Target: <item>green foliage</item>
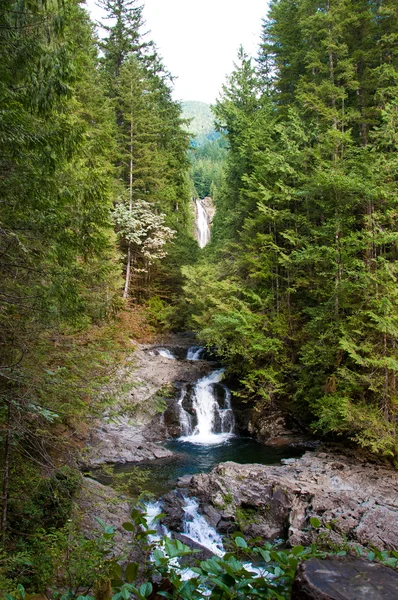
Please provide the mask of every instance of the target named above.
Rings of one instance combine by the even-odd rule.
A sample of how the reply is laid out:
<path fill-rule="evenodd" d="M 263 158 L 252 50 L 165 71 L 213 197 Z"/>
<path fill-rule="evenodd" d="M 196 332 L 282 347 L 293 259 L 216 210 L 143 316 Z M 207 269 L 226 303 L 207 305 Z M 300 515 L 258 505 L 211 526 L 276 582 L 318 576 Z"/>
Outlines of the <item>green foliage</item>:
<path fill-rule="evenodd" d="M 139 271 L 143 269 L 146 270 L 150 264 L 166 255 L 164 248 L 168 241 L 173 238 L 175 232 L 164 225 L 165 219 L 165 214 L 156 215 L 151 209 L 148 202 L 140 200 L 136 200 L 131 211 L 123 204 L 116 205 L 113 215 L 118 232 L 121 238 L 131 245 L 132 249 L 134 264 L 134 270 Z"/>
<path fill-rule="evenodd" d="M 178 540 L 167 537 L 159 538 L 156 530 L 152 529 L 164 515 L 160 513 L 148 524 L 143 503 L 139 502 L 132 511 L 130 520 L 122 524 L 123 529 L 131 534 L 131 555 L 135 560 L 126 560 L 111 556 L 114 540 L 114 529 L 98 519 L 104 531 L 98 540 L 83 540 L 67 528 L 48 538 L 53 541 L 48 548 L 49 558 L 59 560 L 66 548 L 68 559 L 57 579 L 57 585 L 62 586 L 63 592 L 54 591 L 54 600 L 71 600 L 79 596 L 92 599 L 91 593 L 96 589 L 96 597 L 102 593 L 113 600 L 142 600 L 155 594 L 172 599 L 183 598 L 187 600 L 203 598 L 267 598 L 274 600 L 288 600 L 291 596 L 291 588 L 299 562 L 313 558 L 325 558 L 332 555 L 345 556 L 348 551 L 341 547 L 326 551 L 320 550 L 318 544 L 305 547 L 282 548 L 277 544 L 266 543 L 263 547 L 247 541 L 237 532 L 229 543 L 229 550 L 221 557 L 213 557 L 200 561 L 195 558 L 197 552 Z M 350 552 L 393 568 L 398 568 L 398 553 L 357 548 Z M 21 600 L 26 592 L 24 586 L 19 582 L 7 596 L 7 600 Z M 310 524 L 317 529 L 320 524 L 319 519 L 313 517 Z"/>
<path fill-rule="evenodd" d="M 191 322 L 207 346 L 215 346 L 242 383 L 240 393 L 254 404 L 276 401 L 319 434 L 348 438 L 371 451 L 394 459 L 397 455 L 397 422 L 398 400 L 396 381 L 398 362 L 397 233 L 396 154 L 397 132 L 398 57 L 396 44 L 397 6 L 388 0 L 376 5 L 365 0 L 354 3 L 276 0 L 271 3 L 269 18 L 264 24 L 263 40 L 256 68 L 241 49 L 236 66 L 215 109 L 218 126 L 228 140 L 228 155 L 224 181 L 219 192 L 211 242 L 199 265 L 185 268 L 187 301 L 192 310 Z M 376 57 L 375 44 L 380 45 L 380 53 Z"/>
<path fill-rule="evenodd" d="M 196 101 L 182 102 L 183 117 L 187 122 L 186 127 L 193 137 L 193 143 L 194 147 L 202 146 L 206 142 L 218 137 L 215 131 L 214 124 L 214 116 L 209 105 L 205 103 Z"/>
<path fill-rule="evenodd" d="M 222 185 L 224 170 L 224 165 L 227 153 L 226 143 L 222 137 L 206 143 L 200 147 L 191 147 L 188 154 L 191 163 L 190 176 L 193 188 L 193 196 L 197 198 L 204 198 L 210 196 L 217 201 L 217 195 Z"/>
<path fill-rule="evenodd" d="M 183 127 L 180 105 L 171 99 L 171 79 L 155 49 L 152 42 L 146 42 L 142 33 L 142 8 L 133 0 L 104 0 L 102 4 L 113 24 L 105 27 L 108 34 L 102 45 L 103 50 L 102 69 L 107 82 L 107 94 L 113 105 L 116 124 L 116 137 L 117 145 L 114 163 L 119 177 L 119 199 L 114 214 L 120 238 L 120 247 L 126 258 L 125 263 L 126 274 L 124 296 L 140 301 L 145 300 L 162 286 L 164 278 L 160 259 L 164 259 L 172 248 L 181 244 L 192 228 L 192 216 L 189 203 L 189 190 L 186 172 L 188 168 L 186 153 L 190 140 Z"/>
<path fill-rule="evenodd" d="M 123 567 L 114 562 L 110 569 L 114 594 L 111 600 L 130 599 L 142 599 L 153 592 L 169 598 L 183 598 L 187 600 L 201 598 L 252 598 L 257 597 L 281 600 L 290 598 L 290 591 L 297 565 L 301 561 L 315 556 L 320 557 L 325 555 L 314 547 L 306 548 L 298 546 L 289 550 L 282 550 L 270 543 L 262 547 L 251 546 L 238 534 L 233 538 L 231 550 L 222 557 L 214 557 L 200 562 L 194 560 L 195 552 L 177 539 L 164 538 L 160 541 L 155 535 L 157 531 L 150 529 L 144 514 L 138 509 L 134 509 L 131 514 L 131 521 L 123 524 L 124 529 L 132 533 L 133 543 L 139 546 L 140 555 L 138 560 Z M 190 558 L 189 567 L 192 573 L 188 579 L 184 577 L 184 559 Z M 149 577 L 154 584 L 144 580 Z M 156 520 L 160 519 L 163 515 L 157 515 Z"/>

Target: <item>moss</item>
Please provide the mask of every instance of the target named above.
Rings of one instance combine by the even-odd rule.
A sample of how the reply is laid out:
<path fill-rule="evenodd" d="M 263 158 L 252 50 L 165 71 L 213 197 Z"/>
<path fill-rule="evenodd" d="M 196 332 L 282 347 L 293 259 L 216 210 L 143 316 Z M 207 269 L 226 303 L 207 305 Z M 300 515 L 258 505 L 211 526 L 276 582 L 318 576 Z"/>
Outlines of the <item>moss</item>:
<path fill-rule="evenodd" d="M 236 512 L 236 519 L 239 526 L 242 529 L 246 527 L 250 524 L 256 522 L 258 515 L 258 511 L 254 509 L 246 509 L 241 507 L 237 507 Z"/>

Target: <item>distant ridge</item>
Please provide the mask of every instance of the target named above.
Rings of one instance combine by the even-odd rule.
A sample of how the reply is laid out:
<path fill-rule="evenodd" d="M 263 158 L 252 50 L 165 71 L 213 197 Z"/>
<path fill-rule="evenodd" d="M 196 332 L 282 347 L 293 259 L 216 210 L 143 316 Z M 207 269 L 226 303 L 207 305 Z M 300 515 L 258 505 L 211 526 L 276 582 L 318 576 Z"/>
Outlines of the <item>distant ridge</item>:
<path fill-rule="evenodd" d="M 187 119 L 193 119 L 188 127 L 189 131 L 195 135 L 206 135 L 214 131 L 214 116 L 210 109 L 210 105 L 199 101 L 188 101 L 182 103 L 183 117 Z"/>
<path fill-rule="evenodd" d="M 187 130 L 195 136 L 195 145 L 202 145 L 208 141 L 215 139 L 220 135 L 215 131 L 214 120 L 214 116 L 210 108 L 210 105 L 199 101 L 187 101 L 182 103 L 183 118 L 187 119 L 191 119 L 191 123 L 187 126 Z"/>

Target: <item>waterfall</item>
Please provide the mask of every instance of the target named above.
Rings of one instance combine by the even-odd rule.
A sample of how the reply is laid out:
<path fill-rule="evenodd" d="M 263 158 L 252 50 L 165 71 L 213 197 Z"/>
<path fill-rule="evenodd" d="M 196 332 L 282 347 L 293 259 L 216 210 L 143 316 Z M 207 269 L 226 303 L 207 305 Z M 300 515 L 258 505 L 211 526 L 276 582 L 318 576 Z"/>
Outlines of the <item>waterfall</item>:
<path fill-rule="evenodd" d="M 222 537 L 206 520 L 204 516 L 199 513 L 199 504 L 197 499 L 184 496 L 185 503 L 183 507 L 184 515 L 182 524 L 184 535 L 205 548 L 218 557 L 222 558 L 225 554 Z M 160 501 L 146 503 L 146 510 L 145 517 L 148 527 L 157 531 L 157 533 L 148 536 L 148 542 L 154 542 L 158 547 L 162 545 L 162 539 L 165 537 L 173 537 L 168 528 L 160 524 L 156 518 L 162 511 L 162 509 Z M 271 580 L 273 576 L 268 573 L 264 566 L 254 565 L 249 562 L 244 562 L 243 566 L 248 572 L 253 573 L 253 577 L 267 577 Z M 182 581 L 186 581 L 197 575 L 189 568 L 181 569 L 178 558 L 174 558 L 169 563 L 170 567 L 178 569 Z"/>
<path fill-rule="evenodd" d="M 169 530 L 163 525 L 161 525 L 156 517 L 162 513 L 162 508 L 160 502 L 156 501 L 157 502 L 149 502 L 145 504 L 145 514 L 144 516 L 147 523 L 148 528 L 157 531 L 157 534 L 152 534 L 148 536 L 148 542 L 160 542 L 163 537 L 170 537 L 171 535 Z"/>
<path fill-rule="evenodd" d="M 200 356 L 203 352 L 204 348 L 200 346 L 193 346 L 188 349 L 188 350 L 186 358 L 188 360 L 200 360 Z"/>
<path fill-rule="evenodd" d="M 202 200 L 196 199 L 196 223 L 198 242 L 201 249 L 210 241 L 210 229 L 208 221 L 208 217 L 206 209 L 204 204 Z"/>
<path fill-rule="evenodd" d="M 214 554 L 221 557 L 225 554 L 221 536 L 214 528 L 209 525 L 203 515 L 198 512 L 199 505 L 197 500 L 193 498 L 184 497 L 185 500 L 183 526 L 184 535 L 211 551 Z"/>
<path fill-rule="evenodd" d="M 231 397 L 230 392 L 226 386 L 220 386 L 224 393 L 223 403 L 221 407 L 216 397 L 213 384 L 220 383 L 225 369 L 220 369 L 211 373 L 205 377 L 197 381 L 194 390 L 192 401 L 192 408 L 196 415 L 197 420 L 197 424 L 195 428 L 189 430 L 189 434 L 184 434 L 180 439 L 188 442 L 202 444 L 215 444 L 224 442 L 233 435 L 235 425 L 233 413 L 231 406 Z M 180 414 L 184 411 L 190 420 L 190 415 L 186 413 L 182 405 L 183 397 L 180 405 L 181 409 Z M 182 429 L 184 432 L 183 422 L 180 416 Z"/>
<path fill-rule="evenodd" d="M 158 355 L 159 355 L 165 358 L 171 359 L 175 359 L 175 357 L 171 352 L 171 351 L 166 348 L 159 348 L 158 350 L 157 348 Z"/>
<path fill-rule="evenodd" d="M 188 412 L 184 410 L 183 406 L 183 402 L 187 394 L 187 390 L 182 388 L 180 397 L 178 402 L 179 412 L 179 416 L 182 434 L 185 436 L 189 435 L 192 431 L 192 420 L 191 416 Z"/>

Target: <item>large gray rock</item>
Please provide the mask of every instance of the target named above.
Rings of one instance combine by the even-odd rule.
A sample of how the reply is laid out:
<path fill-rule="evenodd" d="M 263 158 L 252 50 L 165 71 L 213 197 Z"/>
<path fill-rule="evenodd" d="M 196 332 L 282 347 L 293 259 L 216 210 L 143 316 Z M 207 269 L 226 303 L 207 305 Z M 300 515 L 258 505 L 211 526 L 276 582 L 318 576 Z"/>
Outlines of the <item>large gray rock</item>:
<path fill-rule="evenodd" d="M 109 463 L 123 463 L 157 459 L 172 456 L 171 452 L 158 444 L 171 436 L 180 435 L 180 427 L 178 421 L 178 411 L 176 407 L 181 386 L 191 384 L 214 369 L 214 365 L 199 361 L 174 360 L 163 357 L 157 351 L 159 345 L 137 345 L 134 354 L 127 357 L 124 363 L 117 370 L 112 380 L 103 390 L 103 396 L 117 396 L 117 403 L 99 419 L 89 433 L 86 450 L 82 453 L 82 464 L 86 469 Z M 165 338 L 163 345 L 179 356 L 184 356 L 193 341 L 189 336 Z M 166 418 L 160 413 L 167 406 Z"/>
<path fill-rule="evenodd" d="M 398 574 L 391 569 L 376 563 L 357 558 L 345 557 L 341 559 L 335 558 L 319 560 L 314 558 L 301 563 L 298 567 L 291 596 L 292 600 L 398 600 Z"/>
<path fill-rule="evenodd" d="M 389 467 L 362 461 L 357 456 L 336 450 L 332 452 L 307 452 L 301 459 L 291 460 L 283 466 L 267 466 L 256 464 L 243 465 L 230 462 L 219 464 L 211 473 L 194 475 L 189 486 L 189 494 L 198 496 L 204 515 L 209 514 L 209 506 L 213 512 L 209 521 L 223 532 L 239 529 L 249 536 L 260 536 L 264 541 L 286 536 L 291 545 L 310 544 L 319 532 L 328 537 L 333 544 L 345 543 L 365 546 L 370 545 L 380 549 L 398 549 L 398 473 Z M 313 515 L 319 518 L 321 525 L 317 533 L 310 525 L 310 519 Z"/>

